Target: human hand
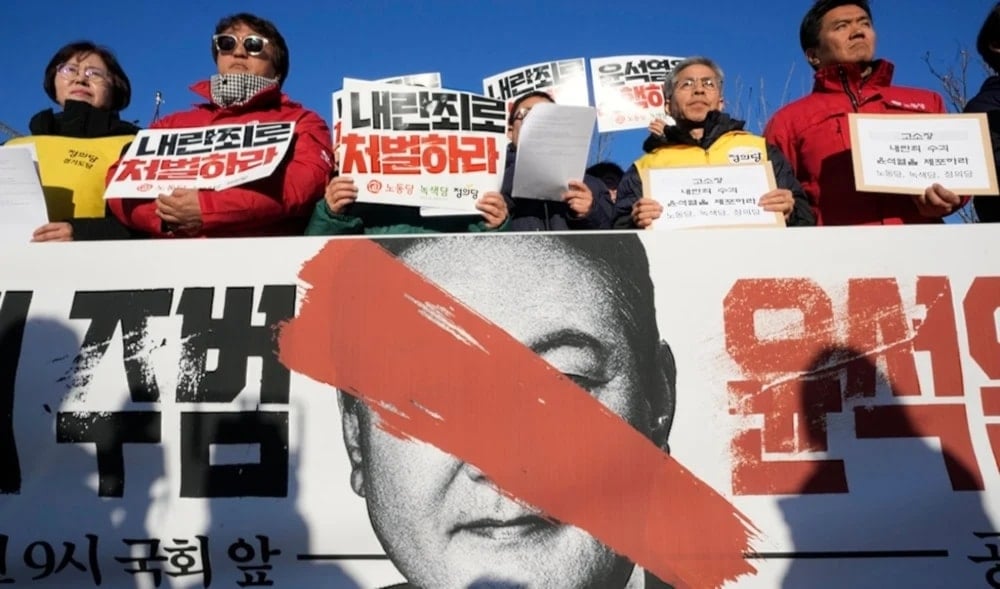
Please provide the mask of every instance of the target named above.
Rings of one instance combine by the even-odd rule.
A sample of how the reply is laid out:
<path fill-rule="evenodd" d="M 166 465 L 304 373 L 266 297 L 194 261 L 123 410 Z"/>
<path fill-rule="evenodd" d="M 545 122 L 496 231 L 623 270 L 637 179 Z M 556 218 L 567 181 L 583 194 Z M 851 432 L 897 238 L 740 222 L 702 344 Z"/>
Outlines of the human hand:
<path fill-rule="evenodd" d="M 489 229 L 497 229 L 504 223 L 507 218 L 509 213 L 506 201 L 500 193 L 494 191 L 487 192 L 476 201 L 476 209 L 479 210 L 483 217 L 485 226 Z"/>
<path fill-rule="evenodd" d="M 633 205 L 631 217 L 634 223 L 639 229 L 645 229 L 661 216 L 663 209 L 662 205 L 658 201 L 648 198 L 641 198 Z"/>
<path fill-rule="evenodd" d="M 173 190 L 170 195 L 160 194 L 156 200 L 156 214 L 166 223 L 170 233 L 186 236 L 193 236 L 199 233 L 203 224 L 198 189 L 180 188 Z"/>
<path fill-rule="evenodd" d="M 913 196 L 913 200 L 920 214 L 926 217 L 941 217 L 950 213 L 961 204 L 961 197 L 955 193 L 943 187 L 942 185 L 936 183 L 925 189 L 923 194 Z"/>
<path fill-rule="evenodd" d="M 593 194 L 589 187 L 583 182 L 579 180 L 571 180 L 568 184 L 568 189 L 562 193 L 562 199 L 568 206 L 577 218 L 582 218 L 587 216 L 591 211 L 593 207 Z"/>
<path fill-rule="evenodd" d="M 794 197 L 791 191 L 787 189 L 776 189 L 764 194 L 760 199 L 758 203 L 765 211 L 782 213 L 785 219 L 788 219 L 794 207 Z"/>
<path fill-rule="evenodd" d="M 348 176 L 339 176 L 332 179 L 327 185 L 324 197 L 328 207 L 333 214 L 343 214 L 347 207 L 355 202 L 358 196 L 358 190 L 352 178 Z"/>
<path fill-rule="evenodd" d="M 73 241 L 73 230 L 71 225 L 66 222 L 57 222 L 53 223 L 48 223 L 39 227 L 33 232 L 31 242 L 55 242 L 59 241 L 64 242 L 69 241 Z"/>
<path fill-rule="evenodd" d="M 661 119 L 655 119 L 651 121 L 648 127 L 649 132 L 655 135 L 662 135 L 666 127 L 666 122 Z"/>

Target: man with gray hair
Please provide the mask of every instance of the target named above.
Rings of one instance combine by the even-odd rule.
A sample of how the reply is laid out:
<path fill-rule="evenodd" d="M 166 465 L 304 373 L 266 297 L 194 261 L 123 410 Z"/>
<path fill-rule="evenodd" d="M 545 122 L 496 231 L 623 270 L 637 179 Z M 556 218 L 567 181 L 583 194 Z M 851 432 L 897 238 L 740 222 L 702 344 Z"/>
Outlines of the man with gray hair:
<path fill-rule="evenodd" d="M 751 164 L 770 162 L 773 169 L 777 188 L 762 195 L 758 203 L 764 210 L 783 213 L 787 226 L 815 226 L 815 219 L 806 196 L 788 162 L 777 148 L 765 142 L 763 138 L 744 131 L 744 122 L 732 118 L 721 111 L 724 103 L 722 92 L 724 76 L 720 67 L 710 59 L 698 56 L 685 59 L 672 69 L 664 83 L 665 110 L 675 123 L 662 128 L 654 124 L 650 126 L 651 134 L 643 144 L 644 155 L 631 166 L 619 184 L 615 226 L 622 228 L 647 228 L 662 214 L 663 206 L 654 199 L 643 196 L 641 172 L 646 169 L 678 166 Z"/>

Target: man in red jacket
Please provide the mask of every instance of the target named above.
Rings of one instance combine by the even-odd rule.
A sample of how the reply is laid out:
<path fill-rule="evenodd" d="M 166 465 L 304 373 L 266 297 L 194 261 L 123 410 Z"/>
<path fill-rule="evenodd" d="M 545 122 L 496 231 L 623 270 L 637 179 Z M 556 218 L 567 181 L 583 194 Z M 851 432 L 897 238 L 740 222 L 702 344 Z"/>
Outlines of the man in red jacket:
<path fill-rule="evenodd" d="M 152 128 L 184 128 L 259 122 L 294 122 L 293 139 L 283 161 L 270 177 L 220 190 L 180 188 L 151 200 L 108 198 L 109 207 L 116 217 L 131 228 L 155 237 L 221 237 L 277 235 L 301 235 L 317 201 L 322 199 L 331 168 L 330 131 L 321 117 L 288 98 L 280 90 L 289 70 L 289 53 L 284 39 L 271 22 L 251 14 L 241 13 L 223 19 L 218 23 L 213 40 L 213 55 L 219 73 L 191 87 L 193 91 L 210 101 L 189 110 L 171 115 L 153 124 Z M 108 178 L 114 177 L 117 164 L 109 169 Z"/>
<path fill-rule="evenodd" d="M 780 109 L 771 119 L 763 133 L 767 141 L 775 145 L 786 155 L 810 199 L 820 225 L 939 223 L 943 217 L 965 204 L 963 199 L 939 184 L 934 184 L 916 196 L 858 192 L 855 188 L 847 114 L 851 112 L 901 114 L 946 112 L 942 98 L 932 91 L 891 85 L 893 66 L 889 61 L 874 58 L 876 38 L 868 0 L 817 0 L 805 16 L 800 27 L 800 43 L 807 59 L 816 72 L 813 93 Z"/>

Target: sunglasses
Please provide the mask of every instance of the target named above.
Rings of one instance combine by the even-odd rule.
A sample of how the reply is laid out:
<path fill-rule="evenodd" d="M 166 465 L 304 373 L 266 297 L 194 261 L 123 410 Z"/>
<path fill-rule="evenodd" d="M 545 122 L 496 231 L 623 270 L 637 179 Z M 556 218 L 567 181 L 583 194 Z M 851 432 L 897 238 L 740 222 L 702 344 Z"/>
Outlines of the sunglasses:
<path fill-rule="evenodd" d="M 267 38 L 257 35 L 248 35 L 242 38 L 242 45 L 248 55 L 253 56 L 257 56 L 261 54 L 266 46 L 269 42 Z M 229 53 L 234 51 L 241 39 L 234 35 L 230 34 L 217 34 L 212 36 L 216 50 L 222 53 Z"/>

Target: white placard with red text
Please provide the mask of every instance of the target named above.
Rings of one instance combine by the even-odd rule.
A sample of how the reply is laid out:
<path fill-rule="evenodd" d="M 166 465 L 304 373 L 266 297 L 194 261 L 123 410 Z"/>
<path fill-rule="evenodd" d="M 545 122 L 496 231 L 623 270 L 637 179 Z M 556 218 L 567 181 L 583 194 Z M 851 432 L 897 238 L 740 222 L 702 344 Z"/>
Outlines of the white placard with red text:
<path fill-rule="evenodd" d="M 341 129 L 339 162 L 341 174 L 352 177 L 359 189 L 358 201 L 406 206 L 431 207 L 471 212 L 475 210 L 475 201 L 486 192 L 499 189 L 504 167 L 506 133 L 504 103 L 500 101 L 466 92 L 441 89 L 431 89 L 345 79 L 342 98 Z"/>
<path fill-rule="evenodd" d="M 295 122 L 275 122 L 212 126 L 178 129 L 147 129 L 139 132 L 122 157 L 106 189 L 105 198 L 127 198 L 152 199 L 161 194 L 168 194 L 176 188 L 187 188 L 220 190 L 269 177 L 282 161 L 292 143 Z"/>
<path fill-rule="evenodd" d="M 590 58 L 590 74 L 595 104 L 597 108 L 599 133 L 646 128 L 652 120 L 666 118 L 663 85 L 667 75 L 674 65 L 683 59 L 679 57 L 642 55 Z"/>

